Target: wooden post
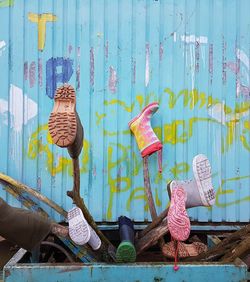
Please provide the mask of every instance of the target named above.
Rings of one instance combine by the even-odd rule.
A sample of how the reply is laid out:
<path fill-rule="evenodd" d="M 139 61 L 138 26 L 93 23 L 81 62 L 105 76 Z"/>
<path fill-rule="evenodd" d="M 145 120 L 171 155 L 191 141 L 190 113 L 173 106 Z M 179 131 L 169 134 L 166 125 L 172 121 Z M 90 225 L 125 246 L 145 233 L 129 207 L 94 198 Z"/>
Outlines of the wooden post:
<path fill-rule="evenodd" d="M 155 206 L 151 189 L 149 173 L 148 168 L 148 156 L 145 156 L 143 159 L 143 167 L 144 179 L 144 183 L 146 194 L 147 195 L 148 203 L 151 215 L 153 222 L 157 217 L 157 215 Z M 163 245 L 164 247 L 165 242 L 163 237 L 160 237 L 158 243 L 162 250 Z"/>
<path fill-rule="evenodd" d="M 166 209 L 149 224 L 146 228 L 141 231 L 137 233 L 137 237 L 138 239 L 143 237 L 150 231 L 160 224 L 165 217 L 167 217 L 168 212 L 169 208 Z"/>
<path fill-rule="evenodd" d="M 210 249 L 206 252 L 199 255 L 195 257 L 185 259 L 185 261 L 214 261 L 219 260 L 222 262 L 228 262 L 232 261 L 237 257 L 244 254 L 244 253 L 249 252 L 250 248 L 250 224 L 245 227 L 233 233 L 227 237 L 215 246 Z"/>
<path fill-rule="evenodd" d="M 33 196 L 37 199 L 39 198 L 35 197 L 41 195 L 40 199 L 42 202 L 43 197 L 40 193 L 27 186 L 28 190 L 24 189 L 23 184 L 16 181 L 5 175 L 1 174 L 0 177 L 0 181 L 4 186 L 6 191 L 21 202 L 25 207 L 29 209 L 34 210 L 46 218 L 50 216 L 36 203 L 29 196 Z M 92 262 L 100 261 L 100 256 L 89 247 L 88 245 L 80 246 L 75 245 L 69 238 L 62 237 L 58 237 L 81 261 L 86 262 Z M 67 214 L 62 208 L 63 213 L 58 213 L 62 215 Z M 54 206 L 56 204 L 49 200 L 50 204 Z M 10 180 L 11 184 L 7 181 Z M 32 193 L 35 191 L 37 193 Z M 15 181 L 17 185 L 16 187 Z M 2 180 L 5 179 L 5 181 Z"/>
<path fill-rule="evenodd" d="M 168 231 L 167 226 L 167 218 L 165 218 L 158 226 L 150 231 L 143 237 L 135 241 L 135 245 L 137 254 L 139 254 L 151 246 L 152 246 L 157 243 L 157 241 L 163 237 Z"/>
<path fill-rule="evenodd" d="M 4 174 L 0 173 L 0 182 L 6 186 L 13 189 L 11 190 L 6 190 L 11 194 L 16 197 L 18 192 L 26 200 L 25 193 L 39 200 L 47 205 L 52 208 L 60 214 L 67 220 L 67 213 L 65 210 L 55 203 L 35 190 L 31 188 L 26 185 L 19 182 Z M 102 260 L 106 262 L 114 261 L 115 257 L 114 256 L 115 249 L 109 241 L 107 240 L 102 240 L 102 244 L 100 249 L 96 251 L 92 251 L 87 245 L 83 246 L 79 246 L 80 249 L 86 249 L 90 251 L 90 253 L 95 253 L 95 257 L 98 257 L 98 261 Z M 83 211 L 86 207 L 83 201 L 80 197 L 76 197 L 76 203 Z M 32 203 L 31 199 L 30 201 L 25 200 L 24 202 L 27 207 L 31 208 Z M 101 238 L 106 238 L 102 233 Z M 81 253 L 85 254 L 87 251 L 82 251 Z M 75 170 L 77 170 L 77 161 Z M 79 168 L 79 161 L 78 163 L 78 170 Z M 97 229 L 99 234 L 99 229 Z M 78 181 L 77 179 L 74 181 Z"/>
<path fill-rule="evenodd" d="M 79 164 L 79 160 L 78 158 L 76 159 L 72 159 L 73 167 L 73 190 L 71 191 L 67 191 L 67 195 L 74 201 L 72 202 L 81 209 L 86 219 L 89 224 L 95 231 L 102 241 L 101 248 L 96 251 L 100 253 L 101 254 L 102 253 L 104 262 L 105 261 L 115 261 L 115 248 L 99 229 L 94 220 L 92 216 L 89 212 L 80 194 L 80 173 Z"/>

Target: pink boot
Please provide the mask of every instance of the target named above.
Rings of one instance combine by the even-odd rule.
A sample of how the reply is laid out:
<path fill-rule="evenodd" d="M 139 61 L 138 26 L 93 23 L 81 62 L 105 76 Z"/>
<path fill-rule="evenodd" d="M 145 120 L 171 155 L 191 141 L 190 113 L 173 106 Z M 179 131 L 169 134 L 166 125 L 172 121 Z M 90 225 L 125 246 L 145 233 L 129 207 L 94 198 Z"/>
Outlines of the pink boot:
<path fill-rule="evenodd" d="M 161 156 L 162 144 L 154 132 L 151 126 L 151 122 L 150 121 L 153 114 L 158 110 L 159 106 L 158 102 L 154 102 L 145 107 L 141 112 L 141 113 L 131 120 L 128 124 L 136 139 L 137 144 L 141 153 L 142 158 L 143 157 L 148 156 L 152 154 L 157 151 L 158 151 L 158 157 L 159 171 L 162 172 L 161 161 L 162 163 Z"/>
<path fill-rule="evenodd" d="M 187 194 L 185 190 L 181 187 L 180 186 L 176 186 L 172 191 L 171 196 L 171 203 L 169 208 L 168 217 L 168 224 L 167 222 L 168 228 L 170 233 L 173 238 L 174 239 L 178 241 L 183 241 L 187 240 L 190 234 L 190 221 L 188 215 L 186 211 L 186 206 Z"/>

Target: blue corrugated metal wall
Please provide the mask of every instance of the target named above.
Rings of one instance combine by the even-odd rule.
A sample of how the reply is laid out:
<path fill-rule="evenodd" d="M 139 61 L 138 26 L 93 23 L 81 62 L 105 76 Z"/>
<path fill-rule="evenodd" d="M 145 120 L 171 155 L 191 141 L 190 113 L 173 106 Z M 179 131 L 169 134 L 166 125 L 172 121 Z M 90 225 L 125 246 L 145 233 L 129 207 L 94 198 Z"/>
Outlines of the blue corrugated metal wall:
<path fill-rule="evenodd" d="M 175 0 L 148 1 L 133 0 L 59 0 L 0 0 L 0 79 L 1 83 L 0 100 L 0 171 L 35 188 L 67 209 L 71 208 L 71 201 L 66 195 L 66 191 L 72 187 L 72 167 L 67 151 L 52 145 L 48 130 L 47 121 L 53 105 L 54 90 L 65 81 L 71 84 L 77 89 L 77 108 L 85 129 L 84 151 L 81 156 L 81 193 L 97 221 L 115 221 L 120 214 L 125 214 L 138 221 L 150 219 L 143 187 L 142 161 L 135 141 L 128 128 L 128 121 L 133 117 L 149 102 L 159 101 L 161 107 L 152 119 L 153 127 L 164 144 L 163 161 L 163 175 L 157 174 L 157 156 L 150 157 L 151 184 L 158 212 L 164 209 L 168 202 L 166 184 L 169 179 L 184 179 L 192 177 L 192 159 L 198 153 L 207 154 L 213 166 L 213 180 L 217 200 L 213 209 L 202 208 L 190 210 L 192 220 L 220 222 L 248 222 L 250 217 L 250 122 L 249 118 L 250 92 L 249 72 L 250 44 L 250 1 L 244 0 Z M 19 204 L 1 189 L 0 195 L 14 205 Z"/>

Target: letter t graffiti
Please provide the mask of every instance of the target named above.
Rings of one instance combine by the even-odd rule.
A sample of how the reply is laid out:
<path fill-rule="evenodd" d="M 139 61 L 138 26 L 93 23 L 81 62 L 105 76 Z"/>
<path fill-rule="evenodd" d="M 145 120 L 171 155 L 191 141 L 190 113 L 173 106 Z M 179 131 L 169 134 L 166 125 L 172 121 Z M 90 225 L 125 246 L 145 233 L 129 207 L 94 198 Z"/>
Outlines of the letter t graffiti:
<path fill-rule="evenodd" d="M 51 14 L 43 13 L 45 14 L 39 14 L 29 13 L 28 16 L 28 18 L 30 21 L 38 24 L 38 50 L 42 51 L 43 50 L 45 45 L 46 31 L 46 23 L 48 22 L 52 22 L 57 20 L 57 18 L 55 15 Z"/>

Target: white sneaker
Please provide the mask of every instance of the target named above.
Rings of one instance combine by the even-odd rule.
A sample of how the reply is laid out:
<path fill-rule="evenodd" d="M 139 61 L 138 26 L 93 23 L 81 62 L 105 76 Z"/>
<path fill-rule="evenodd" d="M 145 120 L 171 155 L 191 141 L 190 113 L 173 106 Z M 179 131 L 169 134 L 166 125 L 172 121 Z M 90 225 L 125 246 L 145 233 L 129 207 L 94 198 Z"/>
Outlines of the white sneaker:
<path fill-rule="evenodd" d="M 90 227 L 83 215 L 83 214 L 80 208 L 76 207 L 75 207 L 68 212 L 69 231 L 69 235 L 72 240 L 78 245 L 82 245 L 86 244 L 89 240 L 91 235 Z"/>

